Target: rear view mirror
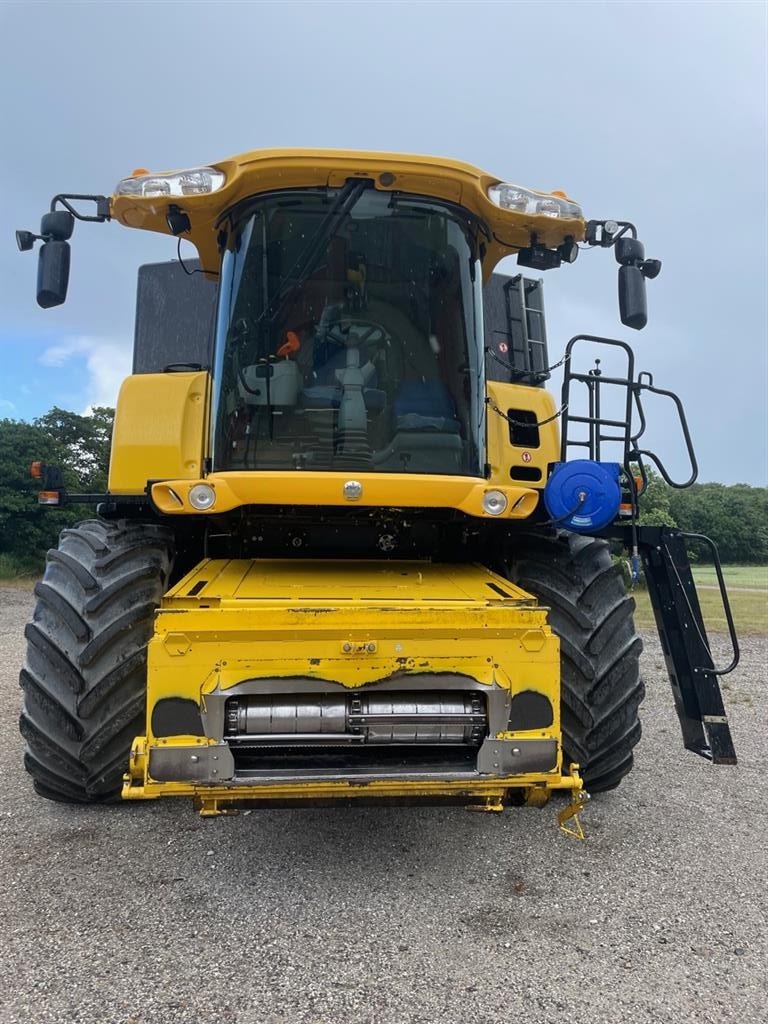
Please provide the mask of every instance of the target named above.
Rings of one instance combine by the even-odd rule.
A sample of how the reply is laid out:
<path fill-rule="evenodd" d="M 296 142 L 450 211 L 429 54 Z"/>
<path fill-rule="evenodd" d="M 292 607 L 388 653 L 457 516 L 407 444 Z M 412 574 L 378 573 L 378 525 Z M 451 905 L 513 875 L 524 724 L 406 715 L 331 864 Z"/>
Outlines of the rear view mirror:
<path fill-rule="evenodd" d="M 621 321 L 624 325 L 637 330 L 644 328 L 647 323 L 647 307 L 645 277 L 639 266 L 624 265 L 619 267 L 618 278 L 619 304 Z"/>
<path fill-rule="evenodd" d="M 56 210 L 44 214 L 41 220 L 40 236 L 46 239 L 58 241 L 67 241 L 72 235 L 74 227 L 74 216 L 69 212 L 65 210 Z"/>
<path fill-rule="evenodd" d="M 107 196 L 84 194 L 58 194 L 52 199 L 50 210 L 42 216 L 40 234 L 25 230 L 16 231 L 16 243 L 21 252 L 31 251 L 37 241 L 43 242 L 39 254 L 37 281 L 37 303 L 43 308 L 51 308 L 62 304 L 66 301 L 70 264 L 70 241 L 76 220 L 95 222 L 104 222 L 110 220 L 110 200 Z M 73 201 L 95 202 L 96 212 L 89 214 L 71 205 Z"/>
<path fill-rule="evenodd" d="M 43 308 L 49 308 L 63 304 L 66 299 L 70 265 L 70 246 L 68 242 L 51 240 L 44 243 L 39 252 L 37 283 L 37 303 Z"/>

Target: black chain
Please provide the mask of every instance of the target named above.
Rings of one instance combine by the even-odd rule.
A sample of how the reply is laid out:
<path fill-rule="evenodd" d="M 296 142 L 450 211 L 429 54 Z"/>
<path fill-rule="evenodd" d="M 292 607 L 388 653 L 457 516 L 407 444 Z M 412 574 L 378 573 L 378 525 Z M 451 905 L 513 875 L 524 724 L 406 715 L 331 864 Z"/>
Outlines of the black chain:
<path fill-rule="evenodd" d="M 486 404 L 511 426 L 523 428 L 540 427 L 556 420 L 567 410 L 568 406 L 566 403 L 550 417 L 542 421 L 536 421 L 536 423 L 518 421 L 511 418 L 498 407 L 491 397 L 486 397 Z"/>
<path fill-rule="evenodd" d="M 485 352 L 493 358 L 497 363 L 510 372 L 510 374 L 520 377 L 527 376 L 527 372 L 520 370 L 501 358 L 492 348 L 486 347 Z M 563 365 L 570 360 L 572 354 L 566 353 L 560 360 L 543 370 L 534 372 L 534 375 L 539 378 L 543 378 L 549 373 Z"/>
<path fill-rule="evenodd" d="M 559 361 L 552 365 L 548 368 L 547 372 L 551 372 L 553 370 L 558 368 L 563 365 L 571 359 L 571 353 L 565 353 Z"/>

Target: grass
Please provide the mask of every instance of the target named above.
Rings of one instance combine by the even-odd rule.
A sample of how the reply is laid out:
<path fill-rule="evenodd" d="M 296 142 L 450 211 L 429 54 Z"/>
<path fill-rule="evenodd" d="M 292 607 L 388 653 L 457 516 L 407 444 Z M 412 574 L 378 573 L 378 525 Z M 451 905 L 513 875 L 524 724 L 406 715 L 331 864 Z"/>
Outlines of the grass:
<path fill-rule="evenodd" d="M 723 567 L 724 577 L 729 588 L 746 588 L 762 590 L 768 590 L 768 566 L 753 566 L 734 565 Z M 710 565 L 693 566 L 693 575 L 698 585 L 705 586 L 717 586 L 717 579 L 714 566 Z"/>
<path fill-rule="evenodd" d="M 735 582 L 729 567 L 723 567 L 729 594 L 729 600 L 737 632 L 768 635 L 768 584 L 761 589 L 734 589 L 745 584 Z M 705 566 L 693 572 L 699 587 L 698 593 L 704 620 L 708 633 L 727 632 L 727 625 L 719 591 L 716 587 L 716 578 L 712 569 L 712 585 L 716 588 L 708 589 L 709 582 L 700 575 Z M 655 628 L 655 622 L 647 590 L 643 588 L 633 591 L 637 606 L 635 621 L 639 628 Z M 745 569 L 757 573 L 761 571 L 760 567 L 732 567 L 738 570 Z M 768 572 L 764 567 L 762 573 Z"/>
<path fill-rule="evenodd" d="M 42 575 L 44 560 L 36 558 L 27 558 L 0 553 L 0 581 L 4 583 L 32 582 L 37 580 Z"/>

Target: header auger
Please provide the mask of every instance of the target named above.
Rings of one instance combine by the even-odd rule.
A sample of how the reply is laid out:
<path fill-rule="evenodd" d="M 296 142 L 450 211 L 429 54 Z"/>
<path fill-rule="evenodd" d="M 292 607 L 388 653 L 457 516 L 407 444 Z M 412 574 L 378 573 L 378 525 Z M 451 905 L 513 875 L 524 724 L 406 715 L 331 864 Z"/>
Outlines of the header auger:
<path fill-rule="evenodd" d="M 187 171 L 130 175 L 108 196 L 58 195 L 38 234 L 17 233 L 23 251 L 41 240 L 37 301 L 46 308 L 65 301 L 69 272 L 69 242 L 75 220 L 109 221 L 189 240 L 198 260 L 140 268 L 133 372 L 118 398 L 107 494 L 77 496 L 46 486 L 47 501 L 92 503 L 96 517 L 64 532 L 39 586 L 22 681 L 27 765 L 39 793 L 52 799 L 85 802 L 191 795 L 206 815 L 243 805 L 345 799 L 450 800 L 497 811 L 512 796 L 540 806 L 554 789 L 572 794 L 560 824 L 579 812 L 586 793 L 614 788 L 631 769 L 643 693 L 633 607 L 608 542 L 644 561 L 687 747 L 719 763 L 736 760 L 681 533 L 637 525 L 649 458 L 672 483 L 657 455 L 642 448 L 644 392 L 662 393 L 677 404 L 695 478 L 695 461 L 679 399 L 635 372 L 632 351 L 624 342 L 581 335 L 568 344 L 560 404 L 543 387 L 550 373 L 541 280 L 493 273 L 501 258 L 516 254 L 520 267 L 543 271 L 573 263 L 583 245 L 613 249 L 618 265 L 621 322 L 636 330 L 647 324 L 645 282 L 659 275 L 630 222 L 585 219 L 579 205 L 562 192 L 543 193 L 505 183 L 465 163 L 428 157 L 337 151 L 265 150 Z M 582 340 L 626 353 L 627 371 L 613 376 L 575 364 Z M 601 403 L 608 387 L 626 395 L 619 418 Z M 583 414 L 574 395 L 580 385 L 588 398 Z"/>

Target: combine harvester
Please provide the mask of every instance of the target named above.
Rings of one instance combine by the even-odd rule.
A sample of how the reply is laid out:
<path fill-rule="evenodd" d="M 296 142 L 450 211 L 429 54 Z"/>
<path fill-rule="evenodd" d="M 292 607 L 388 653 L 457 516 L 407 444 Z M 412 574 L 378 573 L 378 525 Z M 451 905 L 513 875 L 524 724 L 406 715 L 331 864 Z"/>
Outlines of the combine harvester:
<path fill-rule="evenodd" d="M 206 816 L 254 803 L 269 805 L 354 798 L 447 801 L 498 811 L 510 800 L 541 806 L 555 789 L 571 794 L 558 819 L 576 833 L 585 795 L 615 788 L 632 767 L 643 691 L 631 600 L 608 540 L 627 548 L 635 575 L 644 564 L 686 748 L 720 764 L 736 759 L 689 564 L 684 533 L 637 525 L 649 459 L 673 487 L 693 483 L 696 465 L 680 401 L 635 370 L 633 352 L 625 342 L 580 334 L 567 344 L 561 402 L 543 388 L 550 375 L 541 280 L 492 273 L 500 260 L 514 254 L 520 267 L 540 272 L 572 263 L 586 245 L 612 250 L 618 263 L 620 321 L 634 330 L 646 325 L 645 284 L 659 273 L 629 222 L 586 219 L 568 196 L 520 188 L 456 161 L 381 153 L 266 150 L 178 173 L 133 172 L 110 196 L 57 195 L 38 234 L 17 232 L 22 251 L 41 241 L 37 303 L 46 308 L 65 302 L 74 221 L 110 221 L 191 241 L 200 258 L 140 268 L 133 375 L 122 385 L 117 406 L 107 494 L 67 494 L 56 467 L 37 467 L 45 504 L 92 503 L 97 516 L 63 532 L 39 585 L 22 678 L 27 769 L 40 796 L 81 803 L 191 795 Z M 691 461 L 690 480 L 677 485 L 655 454 L 641 447 L 648 393 L 674 401 Z M 623 370 L 612 375 L 584 361 L 598 347 L 620 357 Z"/>

